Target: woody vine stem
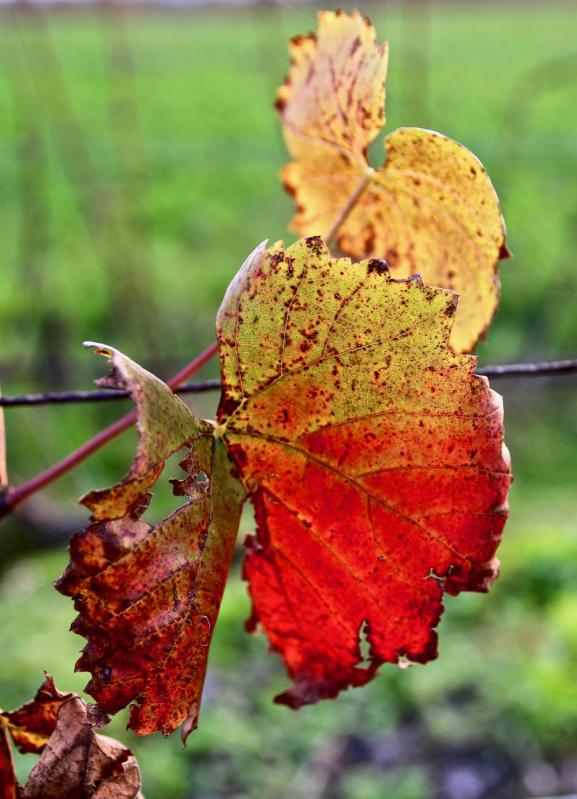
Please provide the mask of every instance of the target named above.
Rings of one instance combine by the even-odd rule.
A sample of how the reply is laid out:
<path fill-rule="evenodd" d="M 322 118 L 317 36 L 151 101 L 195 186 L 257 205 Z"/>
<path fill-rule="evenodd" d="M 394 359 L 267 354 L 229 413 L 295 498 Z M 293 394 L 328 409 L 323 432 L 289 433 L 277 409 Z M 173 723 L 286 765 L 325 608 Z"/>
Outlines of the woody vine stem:
<path fill-rule="evenodd" d="M 0 518 L 8 514 L 33 494 L 47 486 L 74 468 L 107 443 L 132 426 L 136 420 L 136 411 L 133 410 L 102 431 L 70 454 L 29 480 L 16 487 L 6 486 L 0 490 Z M 117 399 L 129 396 L 129 392 L 105 390 L 100 391 L 29 395 L 0 398 L 0 406 L 10 407 L 54 403 Z M 556 375 L 566 373 L 577 372 L 577 359 L 553 362 L 491 366 L 478 369 L 477 374 L 493 377 Z M 187 383 L 186 381 L 218 353 L 218 342 L 214 342 L 168 381 L 168 386 L 179 393 L 197 392 L 218 388 L 219 381 L 208 381 L 204 383 Z M 339 229 L 350 214 L 372 178 L 373 170 L 369 169 L 363 176 L 353 193 L 323 238 L 328 244 L 333 241 Z M 5 471 L 0 467 L 0 479 Z"/>

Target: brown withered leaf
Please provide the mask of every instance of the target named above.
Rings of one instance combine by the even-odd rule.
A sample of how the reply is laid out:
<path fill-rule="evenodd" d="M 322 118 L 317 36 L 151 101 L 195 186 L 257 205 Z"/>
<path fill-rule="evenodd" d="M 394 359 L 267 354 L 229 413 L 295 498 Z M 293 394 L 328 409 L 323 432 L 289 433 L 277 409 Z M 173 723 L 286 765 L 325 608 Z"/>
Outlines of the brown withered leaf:
<path fill-rule="evenodd" d="M 88 707 L 77 694 L 58 692 L 52 678 L 47 675 L 35 698 L 18 709 L 0 713 L 0 799 L 143 799 L 140 789 L 140 774 L 138 765 L 131 752 L 117 741 L 95 733 L 95 729 L 107 721 L 96 709 Z M 15 776 L 8 738 L 8 732 L 22 752 L 40 754 L 40 758 L 32 770 L 24 788 L 19 786 Z"/>
<path fill-rule="evenodd" d="M 340 220 L 335 238 L 340 251 L 356 259 L 368 257 L 385 258 L 393 275 L 402 278 L 418 272 L 427 283 L 459 292 L 460 301 L 450 339 L 455 352 L 470 352 L 487 329 L 497 308 L 499 295 L 498 261 L 508 255 L 505 245 L 505 230 L 495 191 L 481 162 L 464 146 L 436 132 L 415 128 L 402 128 L 385 137 L 386 164 L 375 171 L 367 161 L 367 147 L 384 126 L 384 102 L 388 52 L 386 44 L 378 44 L 372 23 L 355 11 L 350 15 L 340 12 L 320 12 L 318 34 L 297 37 L 290 42 L 291 66 L 289 76 L 278 92 L 276 105 L 282 117 L 284 138 L 293 160 L 282 172 L 285 187 L 294 196 L 297 210 L 291 226 L 301 235 L 328 234 Z M 349 214 L 344 213 L 355 196 L 357 201 Z"/>
<path fill-rule="evenodd" d="M 63 703 L 73 695 L 66 693 L 62 693 L 57 690 L 51 677 L 47 675 L 33 700 L 12 711 L 0 711 L 0 799 L 15 799 L 21 795 L 17 782 L 8 737 L 8 733 L 22 753 L 41 753 L 56 727 L 58 713 Z"/>
<path fill-rule="evenodd" d="M 310 238 L 285 249 L 280 242 L 267 251 L 257 248 L 232 281 L 217 317 L 222 376 L 222 396 L 217 415 L 217 430 L 232 454 L 256 511 L 258 534 L 250 542 L 244 569 L 253 603 L 252 629 L 260 621 L 273 649 L 282 655 L 294 685 L 276 699 L 293 707 L 336 695 L 340 690 L 368 682 L 382 663 L 425 662 L 437 656 L 437 625 L 441 617 L 444 593 L 487 590 L 499 571 L 495 554 L 506 519 L 511 466 L 503 442 L 502 399 L 490 390 L 486 379 L 474 375 L 476 358 L 453 353 L 448 341 L 458 298 L 449 291 L 425 286 L 417 275 L 407 280 L 392 279 L 384 262 L 332 258 L 321 238 Z"/>
<path fill-rule="evenodd" d="M 231 561 L 237 531 L 243 490 L 231 472 L 231 465 L 222 442 L 214 438 L 212 425 L 195 418 L 185 404 L 161 381 L 114 349 L 98 344 L 99 351 L 111 358 L 112 372 L 105 384 L 129 389 L 137 405 L 139 443 L 134 463 L 127 477 L 109 490 L 89 493 L 82 501 L 92 511 L 92 524 L 71 539 L 69 567 L 56 585 L 59 591 L 74 598 L 79 614 L 71 629 L 89 639 L 76 668 L 93 674 L 86 688 L 104 712 L 112 714 L 131 703 L 129 726 L 142 735 L 159 730 L 168 734 L 184 723 L 183 738 L 196 726 L 211 639 Z M 182 481 L 172 481 L 174 493 L 187 499 L 184 505 L 154 526 L 140 519 L 152 496 L 147 491 L 159 477 L 167 457 L 185 447 L 188 451 L 181 464 L 186 474 Z"/>
<path fill-rule="evenodd" d="M 142 799 L 140 771 L 136 760 L 130 751 L 116 740 L 96 734 L 85 703 L 77 696 L 71 696 L 62 705 L 59 711 L 55 730 L 37 763 L 34 767 L 22 792 L 22 799 Z"/>

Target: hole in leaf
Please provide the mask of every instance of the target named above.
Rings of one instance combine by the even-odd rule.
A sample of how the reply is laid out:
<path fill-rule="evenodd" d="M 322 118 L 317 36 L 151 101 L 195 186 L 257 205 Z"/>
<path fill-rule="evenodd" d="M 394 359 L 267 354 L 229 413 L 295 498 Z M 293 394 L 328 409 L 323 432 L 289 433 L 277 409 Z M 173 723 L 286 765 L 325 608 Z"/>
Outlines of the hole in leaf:
<path fill-rule="evenodd" d="M 359 626 L 358 635 L 358 646 L 360 657 L 359 663 L 355 664 L 355 668 L 367 668 L 371 666 L 371 644 L 368 636 L 370 628 L 367 620 L 363 620 Z"/>
<path fill-rule="evenodd" d="M 181 480 L 185 474 L 179 465 L 189 450 L 184 447 L 167 459 L 162 472 L 157 481 L 151 488 L 152 499 L 150 505 L 141 518 L 149 524 L 154 525 L 179 508 L 187 503 L 187 497 L 175 497 L 170 479 Z M 206 473 L 204 477 L 208 480 Z"/>
<path fill-rule="evenodd" d="M 204 471 L 199 471 L 195 476 L 195 480 L 203 489 L 208 488 L 210 484 L 210 480 L 208 476 Z"/>
<path fill-rule="evenodd" d="M 425 578 L 426 580 L 431 579 L 435 580 L 441 589 L 444 590 L 444 586 L 446 578 L 446 575 L 441 575 L 436 572 L 432 566 L 429 570 L 429 572 Z"/>
<path fill-rule="evenodd" d="M 386 151 L 383 142 L 383 138 L 380 134 L 369 146 L 368 151 L 368 157 L 367 159 L 369 163 L 374 169 L 378 169 L 384 166 L 386 159 Z"/>

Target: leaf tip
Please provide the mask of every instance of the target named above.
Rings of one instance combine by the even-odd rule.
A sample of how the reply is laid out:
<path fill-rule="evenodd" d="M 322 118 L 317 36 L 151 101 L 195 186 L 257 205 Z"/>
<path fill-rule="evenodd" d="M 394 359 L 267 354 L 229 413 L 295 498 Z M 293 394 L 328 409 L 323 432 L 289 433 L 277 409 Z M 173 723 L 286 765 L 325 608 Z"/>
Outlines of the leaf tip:
<path fill-rule="evenodd" d="M 94 349 L 96 354 L 104 356 L 109 358 L 113 356 L 114 349 L 108 345 L 101 343 L 89 341 L 83 341 L 83 347 L 87 349 Z"/>
<path fill-rule="evenodd" d="M 194 702 L 191 707 L 188 715 L 183 725 L 181 732 L 181 739 L 183 748 L 186 747 L 188 737 L 198 726 L 199 706 L 197 702 Z"/>

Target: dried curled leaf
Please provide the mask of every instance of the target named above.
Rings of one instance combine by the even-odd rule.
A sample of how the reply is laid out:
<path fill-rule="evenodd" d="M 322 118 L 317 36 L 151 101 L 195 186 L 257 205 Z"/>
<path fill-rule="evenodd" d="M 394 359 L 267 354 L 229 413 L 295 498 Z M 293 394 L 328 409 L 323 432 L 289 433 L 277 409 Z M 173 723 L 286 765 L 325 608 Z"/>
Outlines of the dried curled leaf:
<path fill-rule="evenodd" d="M 501 400 L 474 371 L 476 358 L 455 355 L 448 343 L 458 298 L 446 290 L 423 286 L 421 279 L 394 280 L 383 261 L 371 260 L 352 265 L 348 259 L 333 259 L 320 238 L 311 238 L 284 249 L 281 243 L 266 251 L 259 247 L 243 266 L 227 292 L 217 318 L 223 390 L 217 417 L 217 434 L 225 440 L 256 509 L 258 531 L 244 564 L 254 608 L 250 628 L 260 621 L 274 650 L 281 653 L 295 685 L 276 700 L 297 707 L 370 680 L 382 662 L 426 661 L 437 656 L 437 633 L 444 592 L 487 591 L 499 568 L 494 556 L 506 518 L 510 468 L 503 437 Z M 365 663 L 361 649 L 365 641 L 371 650 Z"/>
<path fill-rule="evenodd" d="M 283 170 L 284 185 L 295 198 L 297 212 L 291 225 L 301 236 L 330 232 L 340 220 L 336 237 L 339 249 L 354 258 L 384 257 L 395 277 L 406 277 L 418 271 L 427 283 L 457 291 L 461 297 L 450 341 L 456 352 L 470 352 L 489 326 L 499 299 L 498 260 L 507 256 L 504 225 L 495 192 L 481 162 L 463 146 L 438 133 L 416 128 L 402 128 L 385 137 L 387 159 L 383 168 L 374 171 L 367 162 L 367 147 L 384 126 L 383 110 L 388 53 L 386 44 L 378 44 L 372 24 L 357 12 L 350 15 L 340 12 L 319 12 L 319 33 L 291 40 L 291 72 L 276 96 L 286 143 L 293 160 Z M 350 214 L 344 214 L 354 196 L 358 197 Z"/>
<path fill-rule="evenodd" d="M 22 794 L 23 799 L 142 799 L 140 792 L 141 782 L 138 764 L 130 751 L 116 740 L 95 733 L 85 703 L 77 696 L 72 696 L 64 702 L 59 712 L 55 730 L 37 763 L 31 773 Z"/>
<path fill-rule="evenodd" d="M 0 796 L 4 799 L 142 799 L 140 773 L 137 762 L 130 751 L 116 740 L 96 734 L 94 730 L 106 720 L 82 701 L 76 694 L 62 693 L 57 690 L 51 677 L 47 676 L 33 700 L 14 711 L 0 713 Z M 22 752 L 33 752 L 41 755 L 23 788 L 18 785 L 14 772 L 7 731 Z"/>
<path fill-rule="evenodd" d="M 211 639 L 235 543 L 242 497 L 241 485 L 234 479 L 223 443 L 214 439 L 212 425 L 195 418 L 184 403 L 162 382 L 116 350 L 100 346 L 100 350 L 111 358 L 112 372 L 104 384 L 129 389 L 137 404 L 139 442 L 135 460 L 127 477 L 109 490 L 88 493 L 83 501 L 92 511 L 92 524 L 71 539 L 71 562 L 56 586 L 63 593 L 74 598 L 79 614 L 71 629 L 89 639 L 76 668 L 93 673 L 87 689 L 105 713 L 114 713 L 132 702 L 129 726 L 142 735 L 159 730 L 168 734 L 184 723 L 183 738 L 196 726 Z M 188 452 L 181 463 L 186 476 L 180 481 L 172 481 L 175 495 L 186 497 L 186 504 L 153 527 L 140 518 L 151 500 L 148 491 L 162 471 L 166 458 L 186 446 Z M 211 490 L 216 481 L 219 491 Z"/>

